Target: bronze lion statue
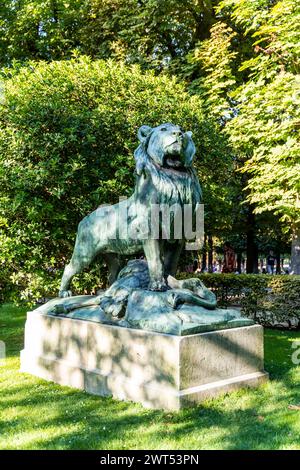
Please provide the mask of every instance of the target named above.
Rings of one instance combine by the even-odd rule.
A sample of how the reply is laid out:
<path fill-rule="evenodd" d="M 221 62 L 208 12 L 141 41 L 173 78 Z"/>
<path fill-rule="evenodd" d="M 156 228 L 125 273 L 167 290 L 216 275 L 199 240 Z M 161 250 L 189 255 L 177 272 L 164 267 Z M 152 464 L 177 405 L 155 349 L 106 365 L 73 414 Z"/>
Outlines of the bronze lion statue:
<path fill-rule="evenodd" d="M 167 123 L 153 128 L 143 125 L 138 132 L 139 145 L 134 154 L 136 165 L 136 181 L 134 193 L 130 198 L 112 206 L 102 206 L 85 217 L 79 224 L 74 250 L 70 262 L 65 268 L 61 282 L 59 293 L 60 297 L 72 296 L 69 288 L 72 277 L 88 267 L 96 256 L 101 255 L 109 267 L 109 283 L 114 282 L 122 266 L 120 257 L 144 252 L 148 264 L 150 279 L 149 289 L 161 291 L 167 288 L 167 277 L 175 275 L 179 258 L 185 239 L 182 227 L 179 234 L 175 224 L 180 218 L 185 204 L 191 207 L 193 216 L 197 206 L 201 201 L 201 188 L 195 171 L 192 165 L 195 148 L 191 132 L 184 132 L 180 126 Z M 169 212 L 168 225 L 161 214 L 161 208 L 173 210 Z"/>

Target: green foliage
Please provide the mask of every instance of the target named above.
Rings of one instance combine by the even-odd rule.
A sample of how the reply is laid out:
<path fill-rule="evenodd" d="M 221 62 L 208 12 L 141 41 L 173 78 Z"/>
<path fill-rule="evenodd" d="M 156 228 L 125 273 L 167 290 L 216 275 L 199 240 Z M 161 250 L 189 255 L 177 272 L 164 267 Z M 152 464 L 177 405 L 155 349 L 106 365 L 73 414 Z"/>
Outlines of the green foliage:
<path fill-rule="evenodd" d="M 208 37 L 210 27 L 214 21 L 214 13 L 213 6 L 219 3 L 219 0 L 206 1 L 202 0 L 191 0 L 183 2 L 179 0 L 170 0 L 163 2 L 159 0 L 146 0 L 142 1 L 130 0 L 42 0 L 2 0 L 0 8 L 0 65 L 10 65 L 14 59 L 22 61 L 33 59 L 55 60 L 69 58 L 75 49 L 94 58 L 112 58 L 125 60 L 129 63 L 138 63 L 144 67 L 160 70 L 170 67 L 176 69 L 192 45 L 198 40 Z"/>
<path fill-rule="evenodd" d="M 143 123 L 156 123 L 164 118 L 177 120 L 193 128 L 200 157 L 196 161 L 204 192 L 206 232 L 219 238 L 238 239 L 240 248 L 244 250 L 249 212 L 261 213 L 256 219 L 256 241 L 267 246 L 282 238 L 281 226 L 288 236 L 293 233 L 295 248 L 300 239 L 299 120 L 299 6 L 297 0 L 215 0 L 211 1 L 107 0 L 19 0 L 2 0 L 0 7 L 0 65 L 15 66 L 3 72 L 7 98 L 0 108 L 0 261 L 1 265 L 0 286 L 3 295 L 14 286 L 25 298 L 50 295 L 56 288 L 61 269 L 70 253 L 78 220 L 100 203 L 117 201 L 119 195 L 127 195 L 133 185 L 132 170 L 132 152 L 136 143 L 136 128 Z M 77 57 L 81 52 L 95 58 L 115 58 L 128 64 L 137 63 L 144 69 L 153 68 L 157 74 L 165 70 L 187 80 L 189 91 L 200 96 L 201 101 L 185 95 L 185 86 L 163 76 L 142 75 L 139 69 L 102 63 L 74 59 L 51 65 L 33 63 L 19 73 L 20 64 L 32 59 L 49 61 Z M 103 273 L 96 267 L 91 276 L 87 273 L 76 282 L 77 289 L 89 291 L 103 282 Z M 300 261 L 292 263 L 300 273 Z M 112 125 L 117 139 L 112 139 Z"/>
<path fill-rule="evenodd" d="M 281 216 L 282 220 L 294 225 L 300 225 L 300 205 L 299 201 L 300 185 L 300 163 L 299 156 L 300 148 L 298 136 L 299 120 L 299 95 L 300 91 L 299 72 L 299 30 L 300 12 L 299 3 L 294 0 L 271 2 L 246 2 L 242 0 L 234 3 L 232 16 L 236 24 L 245 28 L 245 35 L 251 35 L 253 44 L 253 57 L 242 64 L 241 70 L 247 70 L 248 80 L 231 94 L 231 98 L 238 102 L 236 116 L 226 125 L 226 131 L 236 149 L 247 157 L 243 170 L 249 175 L 248 190 L 248 200 L 255 205 L 256 212 L 271 211 Z M 231 1 L 223 1 L 223 6 L 233 5 Z"/>
<path fill-rule="evenodd" d="M 299 72 L 299 32 L 300 10 L 299 3 L 295 0 L 287 1 L 279 1 L 267 8 L 263 17 L 260 15 L 260 23 L 258 29 L 253 18 L 253 23 L 249 23 L 247 31 L 252 35 L 254 55 L 250 60 L 244 62 L 241 69 L 248 71 L 249 78 L 245 84 L 235 90 L 232 96 L 239 101 L 237 116 L 228 125 L 226 131 L 237 151 L 246 155 L 246 161 L 242 170 L 248 175 L 247 200 L 254 205 L 257 213 L 270 211 L 281 218 L 286 223 L 295 242 L 292 243 L 292 269 L 295 274 L 300 274 L 300 260 L 298 247 L 300 238 L 300 162 L 299 121 L 300 117 L 299 106 L 300 87 Z M 235 7 L 236 22 L 243 22 L 243 14 L 239 21 L 239 9 Z"/>
<path fill-rule="evenodd" d="M 156 125 L 162 122 L 175 122 L 193 131 L 198 153 L 196 160 L 200 179 L 205 187 L 206 200 L 213 200 L 219 212 L 224 202 L 224 194 L 218 192 L 216 176 L 212 177 L 210 170 L 212 163 L 223 169 L 219 177 L 226 178 L 226 167 L 222 152 L 223 144 L 208 121 L 203 118 L 201 102 L 198 97 L 190 97 L 185 91 L 183 85 L 163 75 L 157 77 L 151 72 L 143 74 L 137 66 L 127 67 L 121 63 L 94 61 L 83 57 L 66 61 L 32 63 L 24 68 L 4 71 L 4 84 L 5 98 L 0 106 L 0 205 L 1 227 L 0 235 L 3 246 L 0 253 L 0 261 L 11 274 L 10 279 L 21 293 L 21 298 L 32 299 L 55 294 L 62 268 L 70 256 L 78 222 L 100 204 L 117 202 L 119 197 L 131 195 L 134 184 L 134 165 L 133 152 L 137 145 L 137 130 L 141 124 Z M 86 273 L 81 287 L 75 283 L 80 291 L 93 291 L 96 285 L 101 286 L 100 277 Z M 214 220 L 213 205 L 209 216 Z"/>
<path fill-rule="evenodd" d="M 230 118 L 228 102 L 228 92 L 232 89 L 236 82 L 236 78 L 232 69 L 232 65 L 237 55 L 237 51 L 233 50 L 232 43 L 236 35 L 231 28 L 224 23 L 218 21 L 210 30 L 210 38 L 198 43 L 195 49 L 189 55 L 189 62 L 194 65 L 192 69 L 193 74 L 197 74 L 199 78 L 194 79 L 191 85 L 191 91 L 196 92 L 203 97 L 204 104 L 206 112 L 215 116 L 219 119 L 226 119 Z"/>
<path fill-rule="evenodd" d="M 295 276 L 279 275 L 273 276 L 267 275 L 237 274 L 202 274 L 198 276 L 204 283 L 208 287 L 214 291 L 218 300 L 218 305 L 227 307 L 241 305 L 243 314 L 267 326 L 273 326 L 277 324 L 284 323 L 286 327 L 300 327 L 300 276 Z M 187 277 L 191 277 L 191 275 L 181 274 L 181 278 Z"/>
<path fill-rule="evenodd" d="M 236 170 L 243 172 L 241 179 L 237 174 L 234 179 L 237 194 L 244 189 L 243 203 L 247 202 L 255 213 L 270 213 L 284 225 L 284 230 L 299 243 L 300 237 L 300 184 L 299 101 L 300 91 L 299 68 L 299 33 L 300 9 L 298 0 L 277 1 L 263 0 L 222 0 L 216 10 L 220 22 L 212 26 L 210 37 L 198 44 L 189 56 L 193 71 L 198 77 L 192 76 L 191 90 L 203 98 L 207 115 L 212 115 L 220 121 L 222 133 L 228 137 L 229 144 L 236 155 L 235 160 Z M 300 274 L 300 261 L 293 244 L 292 253 L 292 263 L 294 272 Z"/>
<path fill-rule="evenodd" d="M 251 38 L 252 44 L 251 58 L 242 62 L 239 72 L 246 72 L 247 76 L 242 86 L 234 86 L 238 81 L 237 73 L 233 69 L 234 60 L 237 54 L 242 55 L 242 49 L 233 45 L 235 35 L 224 23 L 217 23 L 211 30 L 211 37 L 200 44 L 191 57 L 192 62 L 199 64 L 203 75 L 193 82 L 193 87 L 207 102 L 208 111 L 221 118 L 227 115 L 225 131 L 233 146 L 244 161 L 243 171 L 248 174 L 248 201 L 254 205 L 256 212 L 271 211 L 290 224 L 298 225 L 300 221 L 299 195 L 300 191 L 300 171 L 298 130 L 299 126 L 299 95 L 300 91 L 299 72 L 299 32 L 300 10 L 298 2 L 294 0 L 271 2 L 264 0 L 251 1 L 243 0 L 224 0 L 219 7 L 219 14 L 231 14 L 231 24 L 237 29 L 242 27 L 245 41 Z M 229 119 L 234 104 L 233 119 Z"/>
<path fill-rule="evenodd" d="M 86 17 L 87 2 L 80 0 L 70 0 L 66 1 L 58 0 L 20 0 L 16 2 L 15 0 L 2 0 L 0 8 L 0 28 L 1 32 L 0 43 L 0 63 L 3 65 L 10 65 L 14 60 L 23 61 L 30 59 L 43 59 L 48 60 L 69 57 L 72 50 L 79 46 L 79 40 L 78 35 L 82 26 L 83 22 Z"/>

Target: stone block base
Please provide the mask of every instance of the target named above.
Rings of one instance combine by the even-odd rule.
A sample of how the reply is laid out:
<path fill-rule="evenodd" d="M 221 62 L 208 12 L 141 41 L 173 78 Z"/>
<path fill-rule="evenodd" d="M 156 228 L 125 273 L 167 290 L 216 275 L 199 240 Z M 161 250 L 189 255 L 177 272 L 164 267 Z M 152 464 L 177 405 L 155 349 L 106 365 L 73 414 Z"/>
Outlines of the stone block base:
<path fill-rule="evenodd" d="M 140 330 L 131 329 L 62 317 L 49 316 L 34 311 L 28 313 L 25 330 L 25 346 L 21 354 L 21 370 L 54 382 L 84 390 L 90 393 L 102 396 L 112 396 L 118 399 L 135 401 L 152 408 L 179 409 L 242 387 L 257 386 L 268 379 L 268 374 L 264 371 L 263 358 L 263 327 L 256 325 L 196 334 L 183 337 Z"/>

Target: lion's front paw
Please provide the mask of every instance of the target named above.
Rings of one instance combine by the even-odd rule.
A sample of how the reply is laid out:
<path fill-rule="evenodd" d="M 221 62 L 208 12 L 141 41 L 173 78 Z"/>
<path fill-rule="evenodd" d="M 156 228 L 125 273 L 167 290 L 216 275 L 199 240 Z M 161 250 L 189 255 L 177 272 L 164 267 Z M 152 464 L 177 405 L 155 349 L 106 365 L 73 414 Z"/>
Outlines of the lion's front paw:
<path fill-rule="evenodd" d="M 167 285 L 165 281 L 166 280 L 154 280 L 150 282 L 149 289 L 153 291 L 166 291 L 167 289 Z"/>
<path fill-rule="evenodd" d="M 59 293 L 59 297 L 62 298 L 72 297 L 72 291 L 70 290 L 60 290 Z"/>

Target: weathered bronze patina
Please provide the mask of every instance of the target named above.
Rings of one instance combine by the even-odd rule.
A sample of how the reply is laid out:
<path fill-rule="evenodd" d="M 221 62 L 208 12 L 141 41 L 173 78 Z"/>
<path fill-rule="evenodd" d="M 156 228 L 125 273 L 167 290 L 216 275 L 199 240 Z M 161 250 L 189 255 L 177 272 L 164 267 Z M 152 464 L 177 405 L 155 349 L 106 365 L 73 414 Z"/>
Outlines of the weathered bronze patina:
<path fill-rule="evenodd" d="M 120 255 L 133 255 L 143 251 L 148 263 L 150 278 L 149 289 L 158 291 L 167 289 L 166 279 L 169 274 L 175 275 L 178 261 L 184 241 L 184 229 L 180 240 L 174 236 L 174 230 L 171 224 L 169 237 L 160 222 L 158 239 L 149 232 L 155 222 L 151 217 L 154 212 L 154 208 L 160 206 L 176 207 L 183 214 L 183 205 L 190 205 L 194 211 L 201 198 L 201 190 L 197 175 L 192 166 L 195 148 L 190 132 L 185 132 L 178 126 L 167 123 L 156 127 L 142 126 L 137 133 L 140 143 L 134 154 L 136 165 L 136 185 L 133 195 L 127 200 L 122 201 L 114 206 L 101 207 L 84 218 L 79 225 L 74 251 L 70 263 L 66 266 L 60 286 L 60 297 L 66 297 L 72 295 L 69 288 L 72 277 L 88 267 L 96 256 L 100 255 L 108 263 L 110 284 L 114 282 L 121 267 Z"/>
<path fill-rule="evenodd" d="M 185 227 L 182 226 L 179 235 L 176 231 L 176 216 L 181 215 L 181 222 L 186 223 L 182 215 L 186 206 L 190 208 L 190 219 L 194 218 L 201 199 L 201 190 L 197 175 L 192 165 L 195 149 L 191 132 L 185 132 L 179 126 L 167 123 L 155 127 L 143 126 L 138 130 L 139 145 L 134 154 L 136 165 L 136 185 L 132 196 L 116 205 L 101 207 L 83 219 L 79 225 L 74 251 L 70 263 L 66 266 L 60 286 L 60 299 L 54 299 L 41 308 L 45 314 L 57 315 L 132 328 L 137 328 L 178 335 L 182 335 L 252 324 L 251 320 L 241 318 L 237 310 L 216 309 L 216 296 L 197 278 L 180 281 L 175 278 L 178 261 L 185 241 Z M 98 296 L 73 296 L 69 288 L 72 277 L 90 265 L 94 258 L 99 255 L 108 264 L 110 287 Z M 160 209 L 165 207 L 173 209 L 166 219 L 158 215 L 153 221 L 153 207 Z M 143 252 L 146 259 L 131 259 L 122 270 L 121 261 L 122 255 L 131 256 Z"/>

